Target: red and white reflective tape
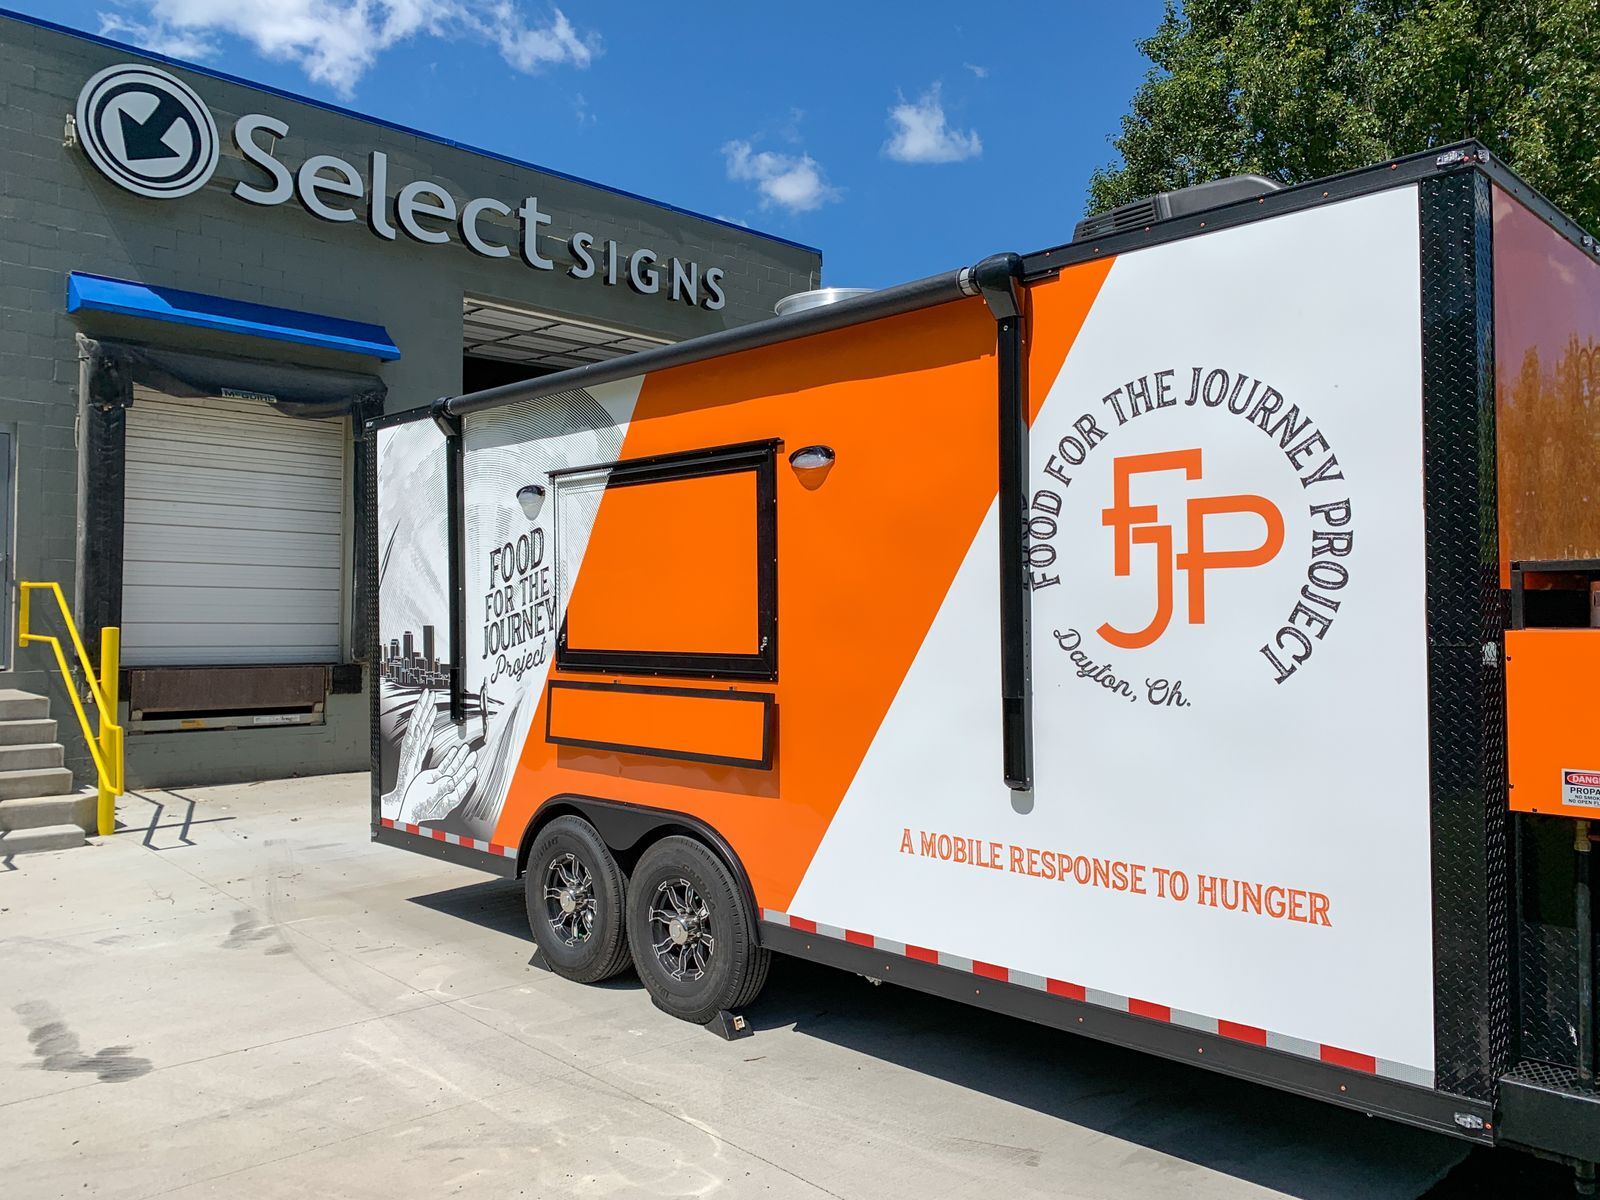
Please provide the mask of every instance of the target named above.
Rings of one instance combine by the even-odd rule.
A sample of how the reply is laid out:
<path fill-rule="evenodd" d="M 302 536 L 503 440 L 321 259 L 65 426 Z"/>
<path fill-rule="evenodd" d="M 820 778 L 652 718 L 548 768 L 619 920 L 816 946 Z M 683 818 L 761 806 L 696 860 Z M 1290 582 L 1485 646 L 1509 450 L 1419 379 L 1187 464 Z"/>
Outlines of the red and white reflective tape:
<path fill-rule="evenodd" d="M 1362 1053 L 1269 1031 L 1258 1027 L 1192 1013 L 1142 999 L 1117 995 L 1074 983 L 919 946 L 901 943 L 850 929 L 828 925 L 774 910 L 762 909 L 762 919 L 769 923 L 972 974 L 980 977 L 1026 987 L 1116 1011 L 1272 1049 L 1372 1075 L 1429 1088 L 1434 1086 L 1434 1072 Z"/>
<path fill-rule="evenodd" d="M 380 822 L 383 828 L 398 830 L 409 834 L 452 844 L 502 857 L 515 858 L 518 852 L 516 848 L 446 832 L 438 829 L 425 829 L 415 824 L 399 823 L 387 818 L 381 818 Z"/>

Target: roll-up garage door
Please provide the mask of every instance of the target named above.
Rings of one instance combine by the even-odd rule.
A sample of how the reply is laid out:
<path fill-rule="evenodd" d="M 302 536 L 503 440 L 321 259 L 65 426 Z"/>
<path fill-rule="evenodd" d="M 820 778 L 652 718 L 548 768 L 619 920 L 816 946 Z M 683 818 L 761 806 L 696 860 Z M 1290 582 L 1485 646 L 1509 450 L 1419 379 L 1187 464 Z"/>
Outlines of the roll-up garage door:
<path fill-rule="evenodd" d="M 347 420 L 300 419 L 281 415 L 257 399 L 175 398 L 138 387 L 127 418 L 122 658 L 130 666 L 335 662 L 340 658 Z"/>

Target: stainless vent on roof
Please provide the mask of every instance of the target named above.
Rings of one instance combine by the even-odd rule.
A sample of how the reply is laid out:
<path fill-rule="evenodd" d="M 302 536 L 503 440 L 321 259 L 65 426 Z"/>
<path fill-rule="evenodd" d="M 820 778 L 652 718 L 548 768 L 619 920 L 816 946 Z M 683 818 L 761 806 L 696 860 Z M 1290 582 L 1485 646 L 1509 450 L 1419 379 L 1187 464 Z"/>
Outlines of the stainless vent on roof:
<path fill-rule="evenodd" d="M 784 316 L 854 298 L 868 294 L 873 289 L 837 287 L 827 287 L 793 294 L 779 300 L 775 306 L 775 311 L 778 316 Z"/>

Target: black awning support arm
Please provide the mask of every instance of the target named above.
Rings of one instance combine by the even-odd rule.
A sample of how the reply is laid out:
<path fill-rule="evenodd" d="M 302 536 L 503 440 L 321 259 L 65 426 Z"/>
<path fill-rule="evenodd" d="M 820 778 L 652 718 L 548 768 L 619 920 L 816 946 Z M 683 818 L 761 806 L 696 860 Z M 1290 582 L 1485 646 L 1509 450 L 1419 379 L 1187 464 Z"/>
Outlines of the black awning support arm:
<path fill-rule="evenodd" d="M 1025 299 L 1020 282 L 1022 260 L 1017 254 L 999 254 L 983 260 L 973 269 L 973 279 L 997 324 L 998 430 L 998 524 L 1003 778 L 1013 793 L 1013 808 L 1019 812 L 1031 812 L 1033 779 L 1031 667 L 1031 598 L 1027 571 L 1028 551 L 1027 503 L 1028 421 Z"/>
<path fill-rule="evenodd" d="M 464 675 L 466 659 L 465 636 L 465 592 L 464 553 L 465 539 L 464 452 L 461 417 L 449 413 L 446 398 L 440 398 L 430 407 L 430 415 L 446 441 L 447 541 L 448 566 L 447 577 L 449 634 L 451 655 L 449 674 L 450 686 L 449 709 L 451 721 L 459 725 L 465 721 Z"/>

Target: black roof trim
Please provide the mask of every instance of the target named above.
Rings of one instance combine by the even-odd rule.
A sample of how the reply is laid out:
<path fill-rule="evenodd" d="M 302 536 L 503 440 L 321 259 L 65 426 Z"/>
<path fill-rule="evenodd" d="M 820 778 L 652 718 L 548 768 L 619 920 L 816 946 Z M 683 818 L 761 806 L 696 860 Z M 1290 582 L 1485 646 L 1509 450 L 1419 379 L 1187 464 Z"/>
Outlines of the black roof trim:
<path fill-rule="evenodd" d="M 1490 155 L 1479 167 L 1497 185 L 1520 202 L 1552 228 L 1581 250 L 1593 257 L 1600 257 L 1600 241 L 1562 211 L 1557 206 L 1498 159 Z"/>

